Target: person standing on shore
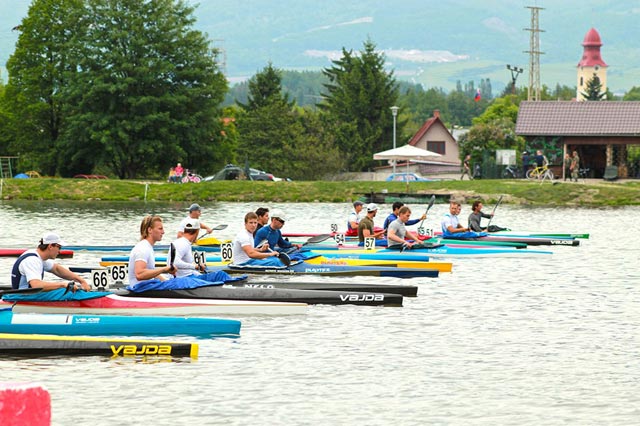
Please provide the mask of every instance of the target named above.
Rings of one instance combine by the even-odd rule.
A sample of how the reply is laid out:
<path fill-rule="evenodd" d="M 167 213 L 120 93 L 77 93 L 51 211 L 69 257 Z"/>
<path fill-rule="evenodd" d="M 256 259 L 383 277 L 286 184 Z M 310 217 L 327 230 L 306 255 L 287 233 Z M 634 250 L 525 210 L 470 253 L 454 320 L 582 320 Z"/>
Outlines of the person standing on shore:
<path fill-rule="evenodd" d="M 576 182 L 578 181 L 580 164 L 580 158 L 578 155 L 577 151 L 574 150 L 572 155 L 570 168 L 571 174 L 571 179 L 572 179 Z"/>
<path fill-rule="evenodd" d="M 469 179 L 469 180 L 473 180 L 473 176 L 471 174 L 471 162 L 470 164 L 471 159 L 471 155 L 469 153 L 464 159 L 462 167 L 462 173 L 460 179 L 461 180 L 463 180 L 464 176 L 467 175 Z"/>

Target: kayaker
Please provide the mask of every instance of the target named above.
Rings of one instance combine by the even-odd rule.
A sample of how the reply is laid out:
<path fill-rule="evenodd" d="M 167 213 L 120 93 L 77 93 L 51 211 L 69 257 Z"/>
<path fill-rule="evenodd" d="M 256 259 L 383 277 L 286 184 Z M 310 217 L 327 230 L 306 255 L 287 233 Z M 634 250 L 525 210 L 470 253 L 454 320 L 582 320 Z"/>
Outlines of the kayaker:
<path fill-rule="evenodd" d="M 201 214 L 201 208 L 199 204 L 193 203 L 188 210 L 189 213 L 187 217 L 180 222 L 177 237 L 178 238 L 182 237 L 186 223 L 190 220 L 195 219 L 199 221 Z M 200 228 L 205 230 L 206 234 L 210 234 L 213 230 L 202 222 L 200 222 Z"/>
<path fill-rule="evenodd" d="M 164 232 L 162 219 L 158 216 L 148 215 L 141 222 L 140 229 L 141 241 L 134 246 L 129 255 L 128 270 L 129 286 L 135 286 L 138 282 L 157 278 L 163 281 L 167 279 L 163 274 L 174 274 L 176 270 L 169 265 L 162 267 L 155 268 L 155 254 L 152 246 L 163 238 Z"/>
<path fill-rule="evenodd" d="M 91 291 L 90 285 L 81 277 L 67 268 L 54 262 L 61 249 L 65 244 L 57 233 L 46 233 L 40 241 L 37 248 L 25 251 L 16 261 L 13 266 L 11 274 L 11 281 L 13 289 L 41 288 L 46 291 L 62 288 L 66 288 L 75 293 L 76 287 L 75 282 L 79 283 L 83 290 Z M 62 282 L 52 281 L 44 281 L 44 272 L 47 271 L 67 281 Z"/>
<path fill-rule="evenodd" d="M 269 210 L 268 208 L 260 207 L 254 212 L 257 216 L 257 226 L 255 231 L 254 232 L 265 226 L 268 224 L 269 220 Z"/>
<path fill-rule="evenodd" d="M 173 264 L 176 269 L 175 277 L 182 277 L 192 275 L 197 272 L 204 272 L 207 266 L 203 264 L 197 264 L 194 260 L 192 245 L 198 237 L 198 234 L 200 230 L 200 222 L 196 219 L 189 219 L 185 225 L 183 235 L 174 241 L 173 244 L 175 251 L 175 258 Z"/>
<path fill-rule="evenodd" d="M 267 240 L 269 244 L 269 248 L 273 250 L 279 250 L 288 249 L 293 247 L 300 248 L 301 244 L 293 244 L 283 238 L 280 230 L 284 225 L 286 221 L 286 217 L 281 210 L 273 210 L 271 213 L 271 220 L 269 225 L 263 227 L 257 231 L 256 231 L 254 239 L 254 246 L 258 247 L 262 241 Z"/>
<path fill-rule="evenodd" d="M 364 204 L 362 201 L 356 200 L 353 204 L 354 209 L 349 215 L 347 222 L 347 231 L 345 232 L 345 236 L 358 236 L 358 225 L 360 221 L 360 212 L 362 211 Z"/>
<path fill-rule="evenodd" d="M 248 212 L 244 218 L 244 229 L 238 233 L 233 241 L 232 250 L 233 264 L 238 265 L 250 264 L 255 265 L 278 266 L 282 266 L 282 262 L 278 258 L 278 252 L 269 250 L 269 246 L 265 244 L 258 248 L 255 248 L 254 236 L 258 222 L 258 215 L 253 212 Z M 262 229 L 268 228 L 264 226 Z M 278 213 L 276 210 L 274 213 Z"/>
<path fill-rule="evenodd" d="M 389 225 L 387 234 L 388 246 L 389 249 L 395 249 L 410 248 L 419 243 L 418 235 L 406 229 L 405 225 L 408 221 L 412 211 L 406 206 L 402 206 L 398 211 L 398 218 Z M 412 241 L 406 241 L 407 236 Z"/>
<path fill-rule="evenodd" d="M 367 204 L 367 212 L 366 216 L 362 219 L 358 225 L 358 235 L 359 243 L 364 243 L 365 238 L 372 237 L 379 239 L 384 238 L 384 229 L 376 231 L 374 229 L 374 219 L 376 215 L 378 210 L 378 206 L 374 203 Z"/>
<path fill-rule="evenodd" d="M 469 229 L 476 232 L 481 232 L 487 229 L 481 227 L 481 218 L 492 218 L 494 214 L 487 214 L 483 212 L 482 213 L 483 203 L 477 199 L 472 205 L 472 212 L 469 216 L 468 221 Z"/>
<path fill-rule="evenodd" d="M 397 201 L 392 204 L 392 212 L 385 220 L 383 224 L 383 230 L 387 231 L 389 224 L 398 218 L 398 212 L 401 207 L 405 204 L 399 201 Z M 405 226 L 410 226 L 418 223 L 426 219 L 426 212 L 418 219 L 411 219 L 406 222 Z"/>

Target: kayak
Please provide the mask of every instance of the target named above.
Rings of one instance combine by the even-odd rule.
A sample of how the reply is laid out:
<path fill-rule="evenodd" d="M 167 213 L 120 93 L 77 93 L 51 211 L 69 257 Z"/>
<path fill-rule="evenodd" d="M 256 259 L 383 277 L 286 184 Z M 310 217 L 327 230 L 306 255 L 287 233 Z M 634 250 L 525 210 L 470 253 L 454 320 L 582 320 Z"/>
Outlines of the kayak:
<path fill-rule="evenodd" d="M 398 294 L 407 297 L 416 297 L 418 290 L 417 286 L 408 285 L 386 284 L 375 284 L 326 281 L 318 282 L 290 281 L 286 280 L 276 281 L 252 281 L 244 280 L 230 283 L 224 286 L 230 285 L 234 287 L 263 288 L 269 289 L 274 288 L 281 288 L 307 290 L 317 290 L 349 292 L 383 293 Z"/>
<path fill-rule="evenodd" d="M 354 248 L 326 247 L 322 249 L 318 249 L 314 248 L 314 252 L 325 256 L 329 256 L 333 253 L 340 257 L 351 257 L 345 255 L 358 254 L 376 255 L 380 259 L 398 259 L 398 256 L 407 256 L 405 260 L 428 260 L 433 257 L 466 257 L 470 256 L 491 257 L 519 257 L 531 255 L 551 255 L 552 251 L 546 251 L 526 249 L 500 248 L 495 247 L 491 248 L 477 247 L 472 248 L 468 247 L 457 247 L 446 245 L 436 247 L 407 250 L 403 252 L 395 249 L 382 249 L 364 250 L 364 248 Z"/>
<path fill-rule="evenodd" d="M 67 355 L 98 355 L 114 357 L 127 356 L 189 357 L 194 359 L 198 357 L 199 347 L 197 343 L 181 342 L 170 342 L 158 340 L 146 340 L 114 338 L 56 336 L 36 334 L 0 334 L 0 354 L 13 356 L 44 357 Z"/>
<path fill-rule="evenodd" d="M 305 314 L 308 304 L 301 303 L 228 300 L 186 299 L 164 298 L 128 297 L 114 294 L 97 298 L 81 300 L 57 301 L 28 301 L 24 300 L 8 302 L 4 295 L 0 307 L 13 305 L 13 313 L 56 313 L 97 315 L 141 315 L 184 316 L 249 315 L 290 315 Z"/>
<path fill-rule="evenodd" d="M 18 257 L 28 250 L 26 249 L 1 248 L 0 249 L 0 257 Z M 71 249 L 66 248 L 59 251 L 58 258 L 72 258 L 74 253 Z"/>
<path fill-rule="evenodd" d="M 282 267 L 250 265 L 235 265 L 229 264 L 222 266 L 207 268 L 208 272 L 222 271 L 229 273 L 261 274 L 282 275 L 311 275 L 334 276 L 371 276 L 405 278 L 430 277 L 438 277 L 439 273 L 438 269 L 414 268 L 401 268 L 390 266 L 358 266 L 327 264 L 319 265 L 312 264 L 305 262 L 293 263 L 288 267 L 282 266 Z M 100 266 L 110 266 L 124 264 L 128 262 L 128 256 L 106 256 L 101 259 Z M 166 264 L 166 256 L 156 256 L 155 263 L 157 266 Z"/>
<path fill-rule="evenodd" d="M 201 300 L 244 300 L 278 302 L 293 302 L 313 304 L 377 306 L 402 306 L 403 296 L 396 294 L 374 292 L 376 293 L 350 291 L 318 290 L 287 288 L 276 288 L 236 285 L 241 282 L 232 282 L 232 284 L 208 286 L 186 289 L 158 290 L 149 290 L 137 293 L 125 290 L 117 292 L 118 295 L 134 299 L 138 297 L 151 298 Z"/>
<path fill-rule="evenodd" d="M 2 309 L 0 313 L 0 333 L 5 333 L 61 335 L 110 336 L 116 335 L 123 336 L 132 335 L 159 336 L 184 335 L 209 337 L 214 336 L 239 336 L 241 323 L 237 320 L 199 317 L 192 318 L 184 317 L 176 317 L 93 315 L 15 313 L 8 309 Z"/>
<path fill-rule="evenodd" d="M 500 247 L 523 248 L 527 247 L 527 244 L 523 242 L 509 241 L 470 240 L 445 239 L 441 238 L 426 238 L 420 241 L 426 243 L 456 245 L 463 244 L 471 246 L 495 246 Z M 329 239 L 324 242 L 311 244 L 306 247 L 313 249 L 317 247 L 320 248 L 327 246 L 337 246 L 336 242 L 332 239 Z M 361 247 L 362 245 L 358 244 L 358 237 L 345 237 L 345 242 L 350 246 L 357 246 Z M 387 245 L 386 240 L 376 240 L 376 247 L 386 247 Z M 301 241 L 296 242 L 301 244 Z"/>

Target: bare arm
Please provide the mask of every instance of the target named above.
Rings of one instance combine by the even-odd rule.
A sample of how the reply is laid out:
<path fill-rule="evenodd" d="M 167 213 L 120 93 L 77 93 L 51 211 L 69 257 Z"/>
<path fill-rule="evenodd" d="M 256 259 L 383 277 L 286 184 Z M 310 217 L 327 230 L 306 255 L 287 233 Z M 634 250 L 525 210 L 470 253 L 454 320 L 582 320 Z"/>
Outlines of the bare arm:
<path fill-rule="evenodd" d="M 171 266 L 159 267 L 152 269 L 146 269 L 146 262 L 140 260 L 135 262 L 134 267 L 135 278 L 139 281 L 149 280 L 155 278 L 159 278 L 161 281 L 166 279 L 160 274 L 169 273 L 173 273 L 173 269 Z"/>
<path fill-rule="evenodd" d="M 59 264 L 55 264 L 51 272 L 57 276 L 64 279 L 74 281 L 79 283 L 85 291 L 91 291 L 91 287 L 86 281 L 86 280 L 77 274 L 71 271 L 67 268 Z M 63 283 L 63 287 L 67 285 L 67 283 Z M 53 287 L 58 289 L 59 287 Z"/>

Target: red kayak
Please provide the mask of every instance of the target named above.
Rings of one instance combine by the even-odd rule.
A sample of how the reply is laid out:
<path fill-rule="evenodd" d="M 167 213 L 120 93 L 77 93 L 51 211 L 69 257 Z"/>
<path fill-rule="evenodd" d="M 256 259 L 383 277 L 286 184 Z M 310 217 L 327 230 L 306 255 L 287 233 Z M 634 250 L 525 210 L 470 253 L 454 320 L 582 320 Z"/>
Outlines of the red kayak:
<path fill-rule="evenodd" d="M 0 257 L 18 257 L 28 249 L 0 248 Z M 73 258 L 73 250 L 61 250 L 57 258 Z"/>

